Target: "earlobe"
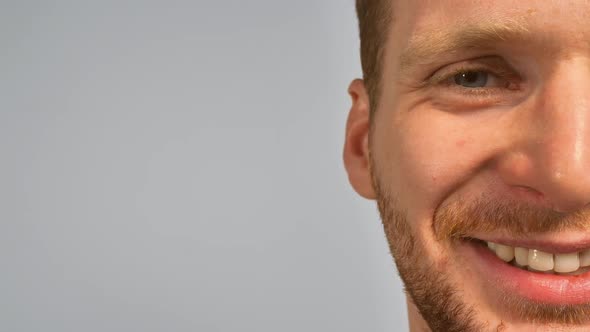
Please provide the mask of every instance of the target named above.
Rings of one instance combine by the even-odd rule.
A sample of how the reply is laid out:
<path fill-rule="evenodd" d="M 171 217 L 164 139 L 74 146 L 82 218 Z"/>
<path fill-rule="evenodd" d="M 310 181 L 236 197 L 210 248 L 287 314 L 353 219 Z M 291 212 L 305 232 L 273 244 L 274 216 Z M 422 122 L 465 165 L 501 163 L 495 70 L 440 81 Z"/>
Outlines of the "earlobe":
<path fill-rule="evenodd" d="M 350 183 L 358 194 L 368 199 L 375 199 L 376 197 L 372 182 L 369 149 L 370 109 L 369 97 L 363 81 L 359 79 L 352 81 L 349 87 L 348 92 L 352 99 L 352 106 L 347 120 L 345 140 L 343 155 L 344 163 Z"/>

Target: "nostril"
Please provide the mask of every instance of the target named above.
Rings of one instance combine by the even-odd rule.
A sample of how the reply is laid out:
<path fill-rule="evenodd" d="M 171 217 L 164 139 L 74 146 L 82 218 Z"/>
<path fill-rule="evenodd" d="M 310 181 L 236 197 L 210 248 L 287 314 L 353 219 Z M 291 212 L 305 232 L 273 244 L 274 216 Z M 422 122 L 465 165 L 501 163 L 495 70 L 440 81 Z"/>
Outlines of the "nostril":
<path fill-rule="evenodd" d="M 544 197 L 543 193 L 533 188 L 528 186 L 517 185 L 513 187 L 515 191 L 521 192 L 522 193 L 526 195 L 530 195 L 537 199 L 543 199 Z"/>
<path fill-rule="evenodd" d="M 512 192 L 519 200 L 532 202 L 539 206 L 544 206 L 550 208 L 550 205 L 546 198 L 546 196 L 541 192 L 531 187 L 522 185 L 512 185 L 510 188 Z"/>

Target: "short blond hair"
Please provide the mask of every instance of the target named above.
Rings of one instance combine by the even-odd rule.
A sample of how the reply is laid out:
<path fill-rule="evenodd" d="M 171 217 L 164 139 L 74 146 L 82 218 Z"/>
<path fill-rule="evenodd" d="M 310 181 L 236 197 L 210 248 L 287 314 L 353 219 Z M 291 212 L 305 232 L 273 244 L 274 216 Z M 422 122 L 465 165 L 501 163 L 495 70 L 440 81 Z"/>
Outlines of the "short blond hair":
<path fill-rule="evenodd" d="M 361 61 L 363 73 L 363 78 L 369 95 L 371 107 L 371 114 L 373 114 L 377 106 L 381 91 L 380 87 L 385 46 L 389 29 L 392 21 L 392 0 L 356 0 L 356 8 L 359 24 L 360 46 Z"/>

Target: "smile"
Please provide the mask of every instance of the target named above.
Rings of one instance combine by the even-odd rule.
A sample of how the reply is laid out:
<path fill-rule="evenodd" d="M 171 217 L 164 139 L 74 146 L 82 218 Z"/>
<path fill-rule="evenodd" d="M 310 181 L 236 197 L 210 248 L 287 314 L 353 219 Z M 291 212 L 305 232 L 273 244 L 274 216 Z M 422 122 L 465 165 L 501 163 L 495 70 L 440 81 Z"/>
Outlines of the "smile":
<path fill-rule="evenodd" d="M 479 280 L 485 284 L 484 288 L 493 296 L 498 296 L 498 291 L 504 297 L 514 297 L 528 299 L 534 302 L 552 304 L 590 304 L 590 247 L 587 242 L 579 245 L 520 243 L 515 243 L 509 240 L 502 240 L 488 241 L 471 238 L 461 242 L 459 249 L 479 276 Z"/>
<path fill-rule="evenodd" d="M 496 254 L 498 258 L 516 267 L 530 271 L 549 273 L 564 275 L 579 275 L 590 270 L 590 249 L 568 253 L 549 253 L 541 250 L 518 247 L 514 247 L 507 245 L 491 242 L 486 242 L 489 249 Z"/>

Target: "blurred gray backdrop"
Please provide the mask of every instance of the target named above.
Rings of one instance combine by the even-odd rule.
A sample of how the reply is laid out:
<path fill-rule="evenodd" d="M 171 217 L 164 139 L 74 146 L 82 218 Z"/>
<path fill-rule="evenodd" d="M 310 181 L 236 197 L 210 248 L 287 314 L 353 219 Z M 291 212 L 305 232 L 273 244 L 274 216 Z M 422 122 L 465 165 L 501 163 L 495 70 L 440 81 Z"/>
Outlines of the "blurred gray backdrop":
<path fill-rule="evenodd" d="M 341 160 L 345 121 L 350 104 L 345 89 L 352 78 L 361 76 L 354 0 L 146 1 L 0 1 L 0 331 L 401 331 L 408 329 L 402 288 L 386 245 L 375 204 L 358 197 L 349 186 Z"/>

